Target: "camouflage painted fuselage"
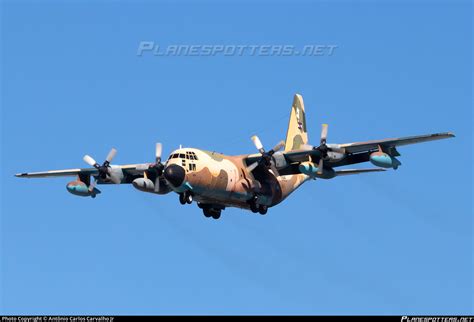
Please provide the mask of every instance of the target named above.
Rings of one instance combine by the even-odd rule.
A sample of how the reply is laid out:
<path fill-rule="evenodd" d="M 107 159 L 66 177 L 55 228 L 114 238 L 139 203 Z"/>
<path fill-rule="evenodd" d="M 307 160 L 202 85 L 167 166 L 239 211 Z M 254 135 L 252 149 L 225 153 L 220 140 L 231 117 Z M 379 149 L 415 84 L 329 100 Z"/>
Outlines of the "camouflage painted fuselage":
<path fill-rule="evenodd" d="M 271 207 L 281 202 L 310 177 L 304 174 L 280 176 L 276 177 L 271 171 L 264 169 L 258 169 L 254 171 L 248 171 L 245 161 L 247 155 L 229 156 L 218 153 L 192 148 L 183 148 L 172 152 L 165 166 L 174 164 L 183 168 L 186 174 L 183 183 L 178 187 L 171 187 L 176 193 L 181 193 L 187 190 L 193 193 L 195 200 L 201 203 L 229 207 L 249 208 L 248 201 L 257 196 L 257 203 Z"/>

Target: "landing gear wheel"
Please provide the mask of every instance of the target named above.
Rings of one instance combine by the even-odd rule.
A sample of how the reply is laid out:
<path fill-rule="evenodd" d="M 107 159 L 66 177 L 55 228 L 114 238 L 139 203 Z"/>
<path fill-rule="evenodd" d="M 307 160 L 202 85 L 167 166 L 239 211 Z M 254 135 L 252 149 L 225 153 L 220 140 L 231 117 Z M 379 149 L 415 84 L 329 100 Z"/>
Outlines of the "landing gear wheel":
<path fill-rule="evenodd" d="M 212 218 L 217 220 L 218 219 L 220 218 L 221 214 L 221 210 L 213 210 L 212 213 Z"/>
<path fill-rule="evenodd" d="M 255 213 L 259 212 L 259 208 L 257 204 L 255 203 L 251 203 L 250 206 L 250 210 L 254 213 Z"/>
<path fill-rule="evenodd" d="M 183 204 L 187 204 L 186 203 L 185 195 L 182 193 L 180 193 L 179 196 L 179 200 L 180 204 L 185 205 Z"/>
<path fill-rule="evenodd" d="M 210 209 L 204 208 L 203 211 L 204 216 L 208 218 L 212 216 L 211 212 L 210 214 Z"/>
<path fill-rule="evenodd" d="M 253 213 L 257 213 L 259 211 L 259 207 L 257 203 L 257 196 L 255 196 L 250 200 L 248 201 L 250 208 L 250 209 Z"/>
<path fill-rule="evenodd" d="M 269 208 L 265 205 L 260 205 L 258 211 L 261 215 L 265 215 L 267 213 L 268 209 Z"/>
<path fill-rule="evenodd" d="M 186 192 L 184 196 L 184 199 L 187 204 L 191 204 L 193 201 L 193 196 L 190 192 Z"/>

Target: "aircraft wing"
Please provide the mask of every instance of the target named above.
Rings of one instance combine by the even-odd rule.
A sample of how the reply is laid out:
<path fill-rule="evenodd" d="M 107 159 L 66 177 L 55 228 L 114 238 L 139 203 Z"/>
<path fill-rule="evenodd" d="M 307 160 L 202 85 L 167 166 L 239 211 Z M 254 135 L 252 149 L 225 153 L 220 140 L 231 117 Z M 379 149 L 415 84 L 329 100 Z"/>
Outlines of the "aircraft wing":
<path fill-rule="evenodd" d="M 367 141 L 342 144 L 333 144 L 338 148 L 343 150 L 346 154 L 350 154 L 366 152 L 377 150 L 379 145 L 381 146 L 386 150 L 390 150 L 400 146 L 413 144 L 437 140 L 455 137 L 454 133 L 448 132 L 443 133 L 439 133 L 406 137 Z M 284 152 L 285 158 L 291 162 L 299 162 L 306 161 L 310 155 L 311 156 L 319 157 L 319 152 L 311 149 L 303 149 Z M 346 164 L 339 164 L 336 166 L 344 165 Z"/>
<path fill-rule="evenodd" d="M 430 141 L 443 139 L 450 138 L 456 136 L 450 132 L 445 133 L 439 133 L 424 135 L 414 136 L 399 138 L 394 138 L 368 141 L 343 144 L 338 145 L 338 147 L 344 149 L 346 153 L 354 153 L 365 152 L 378 149 L 378 144 L 386 148 L 391 148 L 406 145 L 420 143 Z"/>
<path fill-rule="evenodd" d="M 400 156 L 395 147 L 449 138 L 456 136 L 453 133 L 449 132 L 431 134 L 396 138 L 358 142 L 342 144 L 332 144 L 327 146 L 336 147 L 345 153 L 345 157 L 342 160 L 330 162 L 331 167 L 337 167 L 369 161 L 370 154 L 378 149 L 379 144 L 384 151 L 388 151 L 393 156 Z M 320 156 L 320 151 L 308 147 L 302 149 L 287 151 L 278 153 L 284 156 L 285 160 L 290 163 L 287 168 L 279 170 L 281 174 L 291 174 L 300 173 L 296 164 L 314 159 L 319 160 Z M 253 154 L 246 157 L 247 166 L 257 161 L 261 158 L 261 154 Z M 349 174 L 349 172 L 345 172 L 340 175 Z"/>
<path fill-rule="evenodd" d="M 39 172 L 20 173 L 15 175 L 16 177 L 33 178 L 55 177 L 72 176 L 85 175 L 94 176 L 98 176 L 98 170 L 95 168 L 79 168 L 75 169 L 54 170 Z M 133 176 L 143 174 L 143 167 L 140 168 L 141 164 L 133 164 L 129 165 L 123 165 L 113 166 L 122 169 L 125 176 L 128 175 Z"/>

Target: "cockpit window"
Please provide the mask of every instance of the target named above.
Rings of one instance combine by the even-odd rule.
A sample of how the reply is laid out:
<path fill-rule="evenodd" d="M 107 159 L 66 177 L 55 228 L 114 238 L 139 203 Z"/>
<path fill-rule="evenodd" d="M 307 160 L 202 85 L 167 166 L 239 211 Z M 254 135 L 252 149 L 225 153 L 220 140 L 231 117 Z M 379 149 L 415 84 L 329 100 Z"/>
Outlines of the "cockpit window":
<path fill-rule="evenodd" d="M 176 153 L 169 156 L 168 160 L 178 158 L 192 160 L 198 160 L 197 156 L 196 156 L 195 152 L 189 151 L 184 152 L 186 153 Z"/>

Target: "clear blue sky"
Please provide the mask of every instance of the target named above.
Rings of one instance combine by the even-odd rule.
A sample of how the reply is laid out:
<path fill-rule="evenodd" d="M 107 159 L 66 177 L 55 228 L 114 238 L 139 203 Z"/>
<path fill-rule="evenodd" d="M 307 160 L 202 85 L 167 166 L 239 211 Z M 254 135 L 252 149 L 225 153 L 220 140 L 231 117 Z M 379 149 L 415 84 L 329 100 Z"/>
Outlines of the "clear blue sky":
<path fill-rule="evenodd" d="M 224 5 L 214 2 L 118 2 L 2 1 L 1 68 L 2 172 L 1 199 L 1 314 L 193 314 L 265 314 L 473 314 L 472 129 L 472 6 L 470 2 L 447 1 L 377 2 L 242 1 Z M 82 155 L 88 153 L 102 160 L 112 146 L 119 150 L 115 163 L 152 162 L 155 142 L 163 141 L 165 154 L 182 144 L 232 154 L 254 153 L 250 136 L 257 133 L 268 147 L 284 138 L 292 96 L 298 91 L 305 99 L 310 140 L 317 143 L 321 122 L 330 123 L 329 141 L 336 143 L 447 131 L 455 131 L 457 138 L 400 148 L 402 165 L 398 171 L 309 182 L 265 216 L 228 208 L 219 221 L 205 218 L 196 206 L 181 206 L 176 195 L 158 196 L 138 192 L 131 186 L 105 186 L 97 199 L 75 197 L 66 191 L 67 178 L 26 180 L 12 177 L 16 172 L 83 167 Z M 173 44 L 287 45 L 332 44 L 339 46 L 331 57 L 172 57 L 136 56 L 138 42 L 148 40 L 164 45 Z"/>

